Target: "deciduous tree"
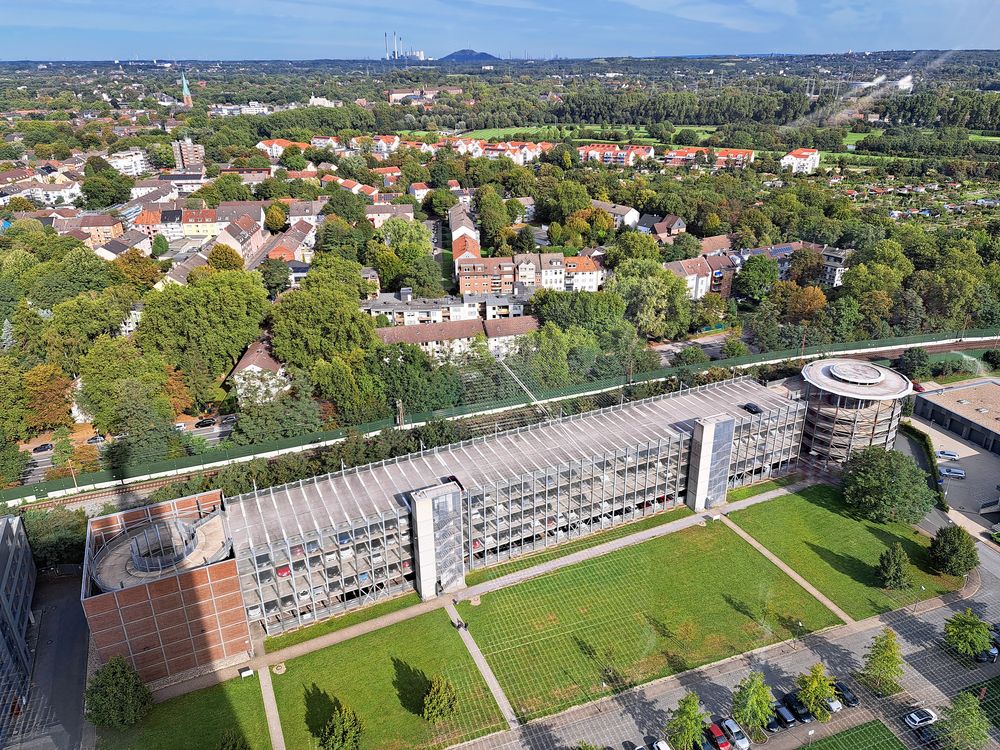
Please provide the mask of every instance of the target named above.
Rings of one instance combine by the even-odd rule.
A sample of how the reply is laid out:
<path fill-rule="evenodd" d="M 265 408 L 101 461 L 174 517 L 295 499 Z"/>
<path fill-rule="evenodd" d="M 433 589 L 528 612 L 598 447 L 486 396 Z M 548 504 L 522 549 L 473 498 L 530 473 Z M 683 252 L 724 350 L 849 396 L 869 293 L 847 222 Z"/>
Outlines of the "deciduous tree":
<path fill-rule="evenodd" d="M 701 710 L 700 701 L 696 693 L 688 692 L 679 700 L 675 709 L 671 711 L 664 732 L 672 746 L 679 750 L 698 750 L 703 733 L 705 721 L 708 717 L 707 713 Z"/>
<path fill-rule="evenodd" d="M 979 558 L 975 540 L 962 526 L 946 526 L 939 529 L 931 543 L 930 554 L 932 564 L 939 570 L 950 575 L 964 575 L 979 565 Z"/>
<path fill-rule="evenodd" d="M 827 675 L 825 666 L 821 663 L 815 663 L 807 673 L 798 675 L 796 682 L 799 697 L 808 710 L 812 713 L 821 721 L 828 721 L 830 717 L 828 701 L 832 700 L 835 696 L 834 682 L 833 678 Z"/>
<path fill-rule="evenodd" d="M 741 680 L 733 694 L 733 715 L 736 720 L 751 736 L 760 737 L 763 729 L 770 720 L 773 714 L 774 698 L 761 672 L 753 671 Z"/>
<path fill-rule="evenodd" d="M 898 681 L 903 676 L 903 659 L 899 643 L 895 633 L 891 628 L 887 627 L 874 637 L 866 652 L 859 678 L 866 685 L 880 695 L 889 695 L 897 692 L 900 688 Z"/>
<path fill-rule="evenodd" d="M 945 642 L 959 653 L 969 656 L 973 656 L 989 649 L 991 645 L 990 629 L 988 624 L 968 608 L 963 612 L 958 612 L 945 621 L 944 632 Z"/>
<path fill-rule="evenodd" d="M 93 675 L 86 689 L 85 702 L 87 719 L 97 726 L 121 730 L 134 726 L 142 720 L 152 707 L 153 702 L 151 693 L 134 669 L 120 655 L 114 655 Z"/>
<path fill-rule="evenodd" d="M 934 504 L 934 496 L 927 483 L 927 475 L 910 456 L 878 447 L 869 447 L 851 456 L 844 469 L 844 494 L 846 502 L 867 518 L 880 523 L 891 521 L 914 523 L 924 517 Z"/>
<path fill-rule="evenodd" d="M 951 705 L 945 708 L 941 720 L 936 726 L 938 736 L 947 750 L 981 750 L 989 741 L 992 724 L 978 697 L 968 692 L 961 692 L 952 699 Z"/>

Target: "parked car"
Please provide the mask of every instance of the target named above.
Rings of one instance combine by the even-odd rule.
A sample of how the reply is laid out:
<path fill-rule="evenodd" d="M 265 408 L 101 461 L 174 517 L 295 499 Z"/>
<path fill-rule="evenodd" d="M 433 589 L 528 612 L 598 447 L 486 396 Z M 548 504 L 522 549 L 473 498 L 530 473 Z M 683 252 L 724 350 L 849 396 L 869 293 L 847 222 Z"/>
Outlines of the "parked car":
<path fill-rule="evenodd" d="M 918 728 L 914 731 L 921 748 L 928 750 L 941 750 L 943 747 L 937 728 L 931 725 L 927 725 Z"/>
<path fill-rule="evenodd" d="M 269 554 L 265 553 L 257 555 L 254 559 L 256 568 L 259 569 L 269 566 L 271 563 L 271 558 Z"/>
<path fill-rule="evenodd" d="M 749 402 L 744 405 L 744 409 L 751 414 L 758 415 L 763 413 L 763 409 L 758 405 L 752 402 Z"/>
<path fill-rule="evenodd" d="M 722 723 L 722 729 L 726 736 L 737 750 L 750 750 L 750 741 L 737 722 L 731 718 L 727 718 Z"/>
<path fill-rule="evenodd" d="M 304 555 L 304 548 L 302 544 L 298 544 L 291 546 L 290 551 L 291 556 L 296 557 Z"/>
<path fill-rule="evenodd" d="M 995 645 L 991 645 L 989 649 L 980 652 L 975 655 L 975 660 L 980 663 L 996 663 L 1000 657 L 1000 651 Z"/>
<path fill-rule="evenodd" d="M 105 438 L 101 435 L 94 435 L 86 440 L 86 444 L 91 445 L 97 445 L 101 444 L 105 442 Z"/>
<path fill-rule="evenodd" d="M 827 707 L 830 713 L 832 714 L 840 712 L 844 707 L 839 699 L 835 694 L 835 696 L 826 700 Z"/>
<path fill-rule="evenodd" d="M 905 723 L 910 727 L 914 729 L 932 724 L 938 720 L 938 716 L 932 709 L 922 708 L 905 715 L 904 719 Z"/>
<path fill-rule="evenodd" d="M 953 467 L 946 467 L 939 467 L 939 472 L 941 477 L 943 478 L 966 479 L 966 473 L 964 469 Z"/>
<path fill-rule="evenodd" d="M 656 741 L 648 746 L 650 750 L 671 750 L 670 745 L 666 741 L 661 739 Z"/>
<path fill-rule="evenodd" d="M 799 698 L 797 692 L 792 692 L 785 695 L 782 700 L 783 704 L 791 711 L 797 720 L 802 723 L 809 723 L 813 721 L 814 716 Z"/>
<path fill-rule="evenodd" d="M 925 392 L 926 388 L 920 383 L 916 381 L 912 381 L 912 386 L 914 391 L 920 393 Z"/>
<path fill-rule="evenodd" d="M 225 415 L 221 418 L 221 424 L 230 424 L 235 423 L 238 419 L 238 414 L 229 414 Z"/>
<path fill-rule="evenodd" d="M 39 454 L 46 453 L 50 452 L 54 450 L 54 445 L 51 443 L 43 443 L 32 449 L 32 454 Z"/>
<path fill-rule="evenodd" d="M 848 707 L 855 707 L 859 705 L 860 701 L 856 694 L 847 686 L 842 682 L 838 681 L 834 683 L 834 688 L 842 703 Z"/>
<path fill-rule="evenodd" d="M 200 420 L 196 422 L 194 426 L 199 429 L 211 427 L 215 426 L 215 420 L 210 418 L 206 418 Z"/>
<path fill-rule="evenodd" d="M 718 725 L 713 723 L 705 727 L 704 732 L 707 737 L 711 742 L 712 747 L 718 750 L 730 750 L 731 746 L 729 741 Z"/>
<path fill-rule="evenodd" d="M 276 570 L 276 575 L 280 578 L 286 578 L 290 577 L 291 573 L 291 569 L 289 565 L 280 565 Z"/>
<path fill-rule="evenodd" d="M 935 454 L 937 458 L 947 460 L 956 461 L 960 458 L 957 452 L 949 450 L 936 450 Z"/>
<path fill-rule="evenodd" d="M 773 716 L 766 726 L 767 731 L 774 733 L 782 729 L 787 729 L 795 726 L 797 722 L 793 714 L 787 707 L 780 703 L 776 702 L 773 707 Z"/>
<path fill-rule="evenodd" d="M 182 422 L 178 422 L 174 424 L 174 428 L 178 430 L 185 430 L 187 426 L 186 423 Z"/>

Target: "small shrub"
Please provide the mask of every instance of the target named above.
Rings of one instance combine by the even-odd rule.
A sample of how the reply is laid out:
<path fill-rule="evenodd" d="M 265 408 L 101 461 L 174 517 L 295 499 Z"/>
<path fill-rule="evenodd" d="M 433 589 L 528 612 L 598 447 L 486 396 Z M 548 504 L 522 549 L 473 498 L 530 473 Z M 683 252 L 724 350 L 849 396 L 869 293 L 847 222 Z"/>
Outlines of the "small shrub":
<path fill-rule="evenodd" d="M 132 666 L 121 655 L 115 655 L 95 673 L 86 689 L 85 698 L 87 720 L 97 726 L 123 730 L 140 722 L 150 710 L 153 702 L 151 693 Z"/>
<path fill-rule="evenodd" d="M 437 675 L 432 678 L 430 688 L 424 697 L 423 708 L 423 718 L 428 721 L 434 723 L 444 720 L 453 714 L 457 705 L 457 693 L 454 687 L 448 679 L 441 675 Z"/>

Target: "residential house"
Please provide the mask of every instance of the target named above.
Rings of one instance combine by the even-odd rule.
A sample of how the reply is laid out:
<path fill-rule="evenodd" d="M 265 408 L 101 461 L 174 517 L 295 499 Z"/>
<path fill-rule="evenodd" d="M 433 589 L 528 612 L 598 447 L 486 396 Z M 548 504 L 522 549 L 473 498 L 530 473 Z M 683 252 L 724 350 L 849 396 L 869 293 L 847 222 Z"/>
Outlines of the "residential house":
<path fill-rule="evenodd" d="M 613 144 L 592 144 L 578 147 L 578 151 L 581 161 L 598 161 L 611 166 L 634 166 L 639 159 L 655 159 L 655 147 L 648 146 L 627 145 L 623 147 L 619 147 Z"/>
<path fill-rule="evenodd" d="M 533 197 L 519 197 L 515 199 L 522 205 L 524 211 L 523 218 L 525 222 L 534 222 L 536 210 L 535 201 Z"/>
<path fill-rule="evenodd" d="M 243 215 L 226 225 L 215 238 L 214 243 L 224 245 L 233 249 L 243 258 L 245 262 L 254 260 L 260 252 L 264 244 L 264 236 L 261 225 L 247 215 Z"/>
<path fill-rule="evenodd" d="M 564 290 L 572 292 L 595 292 L 599 290 L 604 280 L 604 270 L 593 258 L 578 256 L 565 258 L 565 279 Z"/>
<path fill-rule="evenodd" d="M 399 205 L 387 204 L 377 204 L 373 205 L 365 206 L 365 213 L 366 217 L 376 229 L 380 228 L 385 222 L 392 218 L 399 218 L 409 221 L 414 221 L 414 207 L 410 204 L 403 204 Z"/>
<path fill-rule="evenodd" d="M 565 274 L 564 256 L 560 253 L 531 253 L 529 254 L 514 254 L 513 259 L 516 271 L 515 281 L 531 287 L 563 291 L 566 285 Z"/>
<path fill-rule="evenodd" d="M 84 231 L 89 235 L 93 245 L 97 246 L 121 236 L 125 231 L 121 220 L 115 217 L 104 214 L 87 214 L 69 218 L 55 217 L 52 226 L 59 234 L 65 234 L 77 229 Z"/>
<path fill-rule="evenodd" d="M 712 269 L 704 258 L 688 259 L 664 263 L 663 267 L 685 281 L 688 298 L 695 300 L 700 299 L 711 290 Z"/>
<path fill-rule="evenodd" d="M 431 190 L 430 186 L 423 182 L 417 182 L 411 184 L 407 190 L 408 194 L 414 197 L 418 201 L 422 202 L 426 196 Z"/>
<path fill-rule="evenodd" d="M 636 228 L 640 219 L 640 215 L 638 211 L 632 207 L 596 200 L 591 200 L 592 207 L 602 210 L 610 214 L 613 218 L 616 230 L 623 227 Z"/>
<path fill-rule="evenodd" d="M 847 268 L 847 259 L 854 250 L 847 248 L 843 249 L 825 245 L 817 252 L 820 252 L 823 260 L 823 270 L 822 283 L 827 286 L 832 287 L 836 287 L 842 285 L 843 281 L 843 276 Z"/>
<path fill-rule="evenodd" d="M 325 217 L 321 213 L 327 202 L 326 198 L 321 200 L 307 201 L 294 201 L 289 205 L 288 218 L 289 224 L 294 224 L 301 220 L 306 222 L 314 226 L 318 226 L 322 222 Z"/>
<path fill-rule="evenodd" d="M 217 235 L 220 230 L 216 209 L 184 209 L 182 213 L 182 231 L 184 237 L 209 237 Z"/>
<path fill-rule="evenodd" d="M 653 225 L 651 234 L 662 244 L 669 243 L 678 235 L 686 232 L 686 224 L 682 218 L 678 216 L 670 214 L 665 217 Z"/>
<path fill-rule="evenodd" d="M 295 261 L 311 263 L 315 243 L 316 227 L 303 220 L 299 220 L 284 232 L 271 238 L 264 246 L 260 259 L 267 258 L 282 260 L 286 262 Z"/>
<path fill-rule="evenodd" d="M 645 234 L 652 234 L 654 225 L 662 220 L 660 216 L 651 214 L 642 214 L 636 227 L 639 232 Z"/>
<path fill-rule="evenodd" d="M 256 148 L 262 151 L 272 159 L 278 159 L 286 149 L 294 146 L 303 151 L 310 148 L 310 144 L 299 142 L 295 142 L 284 139 L 270 139 L 261 141 L 256 144 Z"/>
<path fill-rule="evenodd" d="M 737 264 L 731 256 L 724 254 L 703 256 L 704 261 L 708 264 L 711 270 L 711 277 L 709 291 L 727 300 L 732 294 L 732 283 L 738 269 Z"/>
<path fill-rule="evenodd" d="M 263 403 L 272 400 L 291 386 L 290 381 L 281 363 L 273 357 L 268 340 L 260 340 L 252 343 L 234 367 L 229 377 L 235 387 L 238 403 Z"/>
<path fill-rule="evenodd" d="M 193 143 L 189 137 L 182 140 L 173 141 L 171 145 L 176 168 L 186 170 L 195 168 L 199 169 L 203 166 L 205 158 L 205 150 L 203 145 Z"/>
<path fill-rule="evenodd" d="M 126 150 L 112 154 L 107 157 L 108 164 L 122 174 L 134 178 L 154 170 L 145 151 L 139 148 L 131 148 Z"/>
<path fill-rule="evenodd" d="M 472 258 L 456 261 L 455 265 L 459 286 L 459 293 L 463 295 L 470 294 L 486 294 L 509 295 L 513 292 L 516 275 L 516 268 L 512 258 Z"/>
<path fill-rule="evenodd" d="M 806 148 L 796 148 L 788 153 L 780 159 L 780 164 L 783 169 L 790 169 L 793 173 L 810 174 L 814 172 L 819 168 L 820 160 L 820 154 L 818 150 Z"/>
<path fill-rule="evenodd" d="M 107 261 L 113 261 L 128 250 L 135 247 L 146 256 L 150 256 L 152 251 L 152 240 L 147 234 L 136 229 L 132 229 L 115 238 L 93 248 L 95 254 Z"/>
<path fill-rule="evenodd" d="M 537 317 L 530 315 L 516 317 L 504 318 L 482 321 L 489 349 L 494 356 L 502 359 L 512 352 L 516 347 L 520 338 L 539 329 L 540 325 Z"/>

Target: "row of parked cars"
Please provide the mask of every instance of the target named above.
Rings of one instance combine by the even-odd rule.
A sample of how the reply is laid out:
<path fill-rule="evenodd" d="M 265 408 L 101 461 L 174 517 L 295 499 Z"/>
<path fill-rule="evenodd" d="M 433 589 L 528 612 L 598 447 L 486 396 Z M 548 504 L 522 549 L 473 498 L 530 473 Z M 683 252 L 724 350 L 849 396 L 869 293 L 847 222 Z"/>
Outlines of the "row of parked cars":
<path fill-rule="evenodd" d="M 724 718 L 718 722 L 714 722 L 705 726 L 704 735 L 701 741 L 701 750 L 749 750 L 752 742 L 734 718 Z M 782 700 L 774 702 L 772 718 L 765 727 L 768 732 L 774 734 L 801 724 L 811 723 L 815 717 L 802 701 L 796 691 L 784 695 Z M 837 713 L 845 708 L 858 706 L 860 701 L 856 694 L 842 681 L 834 682 L 835 696 L 826 702 L 830 713 Z M 649 745 L 649 750 L 672 750 L 667 740 L 658 740 Z M 636 748 L 642 748 L 644 743 L 639 743 Z"/>
<path fill-rule="evenodd" d="M 939 473 L 941 478 L 966 479 L 966 471 L 956 466 L 939 466 Z M 940 461 L 958 462 L 960 457 L 957 452 L 949 450 L 935 450 L 936 458 Z"/>

